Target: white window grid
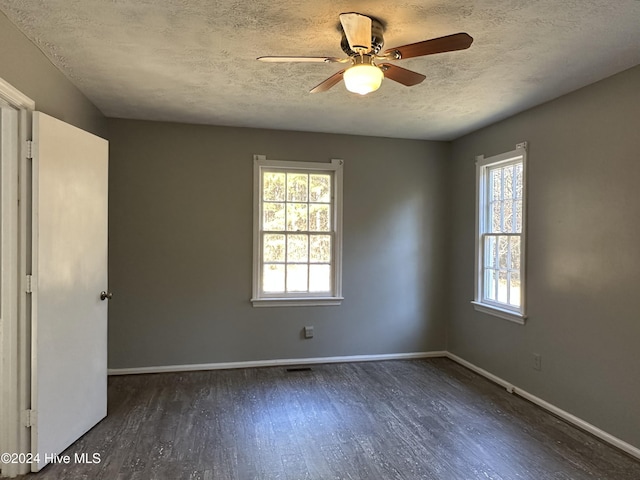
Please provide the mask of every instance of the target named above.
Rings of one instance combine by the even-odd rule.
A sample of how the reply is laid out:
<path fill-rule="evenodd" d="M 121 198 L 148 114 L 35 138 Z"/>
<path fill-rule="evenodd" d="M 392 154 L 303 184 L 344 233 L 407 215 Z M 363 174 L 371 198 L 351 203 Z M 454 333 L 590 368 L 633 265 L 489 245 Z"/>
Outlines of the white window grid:
<path fill-rule="evenodd" d="M 313 202 L 307 196 L 307 201 L 290 201 L 286 199 L 282 201 L 267 201 L 261 197 L 260 206 L 260 250 L 264 252 L 264 238 L 268 235 L 281 235 L 285 237 L 284 246 L 284 261 L 260 261 L 260 295 L 266 297 L 272 296 L 281 297 L 284 293 L 288 296 L 294 295 L 315 296 L 325 296 L 334 290 L 333 279 L 332 275 L 329 289 L 325 291 L 314 292 L 309 290 L 311 266 L 322 265 L 329 266 L 333 274 L 334 269 L 335 225 L 335 216 L 333 212 L 335 208 L 334 172 L 328 171 L 318 171 L 312 172 L 295 169 L 280 169 L 266 168 L 261 170 L 260 181 L 260 193 L 264 193 L 262 186 L 264 174 L 269 173 L 302 174 L 309 176 L 315 173 L 330 176 L 331 192 L 329 202 Z M 330 212 L 329 231 L 311 230 L 287 230 L 289 212 L 287 206 L 290 204 L 307 204 L 307 226 L 311 225 L 311 205 L 329 205 Z M 271 293 L 263 291 L 262 284 L 264 269 L 268 265 L 284 265 L 284 283 L 285 287 L 284 292 L 277 292 Z M 262 230 L 264 215 L 263 207 L 265 203 L 283 204 L 285 230 Z M 288 272 L 287 265 L 307 265 L 307 290 L 299 292 L 288 290 Z M 330 237 L 330 260 L 326 262 L 317 262 L 311 261 L 311 244 L 313 236 L 317 237 L 326 236 Z M 288 261 L 289 236 L 307 236 L 307 261 Z"/>
<path fill-rule="evenodd" d="M 526 193 L 526 170 L 527 142 L 517 145 L 515 150 L 491 157 L 478 156 L 476 160 L 477 170 L 476 247 L 475 298 L 472 302 L 477 310 L 523 324 L 526 318 L 525 311 L 525 266 Z M 512 195 L 505 193 L 505 170 L 515 167 L 521 169 L 521 184 L 515 182 L 515 170 L 512 186 Z M 499 172 L 500 188 L 494 189 L 492 173 Z M 505 252 L 503 264 L 499 262 L 498 247 L 501 242 Z M 508 288 L 498 291 L 498 282 L 496 278 L 505 282 Z M 520 210 L 519 221 L 516 211 Z"/>
<path fill-rule="evenodd" d="M 295 306 L 340 305 L 343 299 L 342 294 L 342 176 L 343 160 L 335 159 L 328 163 L 270 160 L 261 155 L 254 155 L 254 250 L 253 273 L 253 293 L 251 301 L 255 307 L 270 306 Z M 300 203 L 330 205 L 330 231 L 314 231 L 309 229 L 309 222 L 306 230 L 287 230 L 287 220 L 285 216 L 285 230 L 263 230 L 263 194 L 262 185 L 264 173 L 275 171 L 285 173 L 327 174 L 331 176 L 331 196 L 330 203 L 314 202 L 310 199 L 306 202 L 286 202 L 290 203 Z M 330 262 L 310 262 L 310 256 L 306 262 L 265 262 L 269 264 L 330 265 L 330 291 L 308 292 L 262 292 L 263 271 L 265 263 L 263 259 L 264 237 L 269 234 L 296 235 L 308 235 L 308 243 L 314 235 L 329 235 L 331 240 Z M 308 247 L 307 254 L 311 253 Z"/>
<path fill-rule="evenodd" d="M 522 212 L 522 172 L 523 162 L 521 158 L 499 164 L 486 166 L 484 176 L 486 197 L 484 217 L 485 231 L 482 232 L 483 258 L 482 299 L 483 303 L 492 303 L 513 308 L 520 308 L 521 292 L 517 291 L 517 299 L 510 298 L 515 294 L 512 287 L 516 282 L 522 286 L 520 269 L 521 263 Z M 512 188 L 510 197 L 506 195 L 506 169 L 511 169 Z M 495 196 L 494 173 L 500 173 L 499 194 Z M 507 256 L 504 264 L 500 264 L 501 243 L 505 245 Z M 506 286 L 504 293 L 499 290 L 500 279 L 504 279 Z M 495 211 L 499 212 L 497 226 L 495 220 Z M 518 176 L 520 172 L 520 184 L 516 181 Z M 517 213 L 519 209 L 520 213 L 519 219 Z"/>

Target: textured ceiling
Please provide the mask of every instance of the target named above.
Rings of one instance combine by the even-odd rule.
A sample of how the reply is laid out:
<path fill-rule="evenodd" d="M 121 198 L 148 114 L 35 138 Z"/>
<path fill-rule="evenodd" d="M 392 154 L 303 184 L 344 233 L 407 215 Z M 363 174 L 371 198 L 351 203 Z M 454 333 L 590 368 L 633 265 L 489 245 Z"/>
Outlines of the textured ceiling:
<path fill-rule="evenodd" d="M 0 0 L 0 8 L 104 113 L 112 117 L 439 140 L 456 137 L 640 63 L 640 0 L 412 0 L 408 1 L 272 0 L 50 0 L 44 1 Z M 325 93 L 309 95 L 308 90 L 341 68 L 340 64 L 266 64 L 254 60 L 260 55 L 344 55 L 339 47 L 338 14 L 350 10 L 374 16 L 386 23 L 385 44 L 387 48 L 459 32 L 467 32 L 476 40 L 468 50 L 404 60 L 397 64 L 428 76 L 422 84 L 409 88 L 385 79 L 379 91 L 363 97 L 347 92 L 342 83 Z"/>

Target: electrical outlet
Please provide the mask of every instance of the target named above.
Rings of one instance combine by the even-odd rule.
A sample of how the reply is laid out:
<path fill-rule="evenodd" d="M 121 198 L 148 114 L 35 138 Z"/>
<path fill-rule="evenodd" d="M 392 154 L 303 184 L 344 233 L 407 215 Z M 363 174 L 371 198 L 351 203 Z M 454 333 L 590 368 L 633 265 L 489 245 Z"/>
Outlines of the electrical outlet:
<path fill-rule="evenodd" d="M 542 359 L 540 354 L 534 353 L 533 356 L 533 368 L 536 370 L 540 371 L 541 369 L 542 363 Z"/>
<path fill-rule="evenodd" d="M 312 326 L 305 326 L 304 329 L 304 337 L 308 339 L 313 338 L 314 334 L 314 327 Z"/>

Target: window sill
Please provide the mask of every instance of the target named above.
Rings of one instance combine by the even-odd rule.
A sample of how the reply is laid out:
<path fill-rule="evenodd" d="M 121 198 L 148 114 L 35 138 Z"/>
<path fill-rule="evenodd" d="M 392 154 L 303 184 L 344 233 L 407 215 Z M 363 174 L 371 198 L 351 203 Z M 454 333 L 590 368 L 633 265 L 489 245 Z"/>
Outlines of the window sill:
<path fill-rule="evenodd" d="M 472 301 L 475 310 L 507 320 L 521 325 L 525 325 L 526 315 L 518 313 L 491 305 L 486 304 L 475 301 Z"/>
<path fill-rule="evenodd" d="M 260 299 L 252 298 L 251 301 L 254 307 L 272 307 L 295 306 L 334 306 L 341 305 L 344 298 L 342 297 L 314 297 L 310 298 L 258 298 Z"/>

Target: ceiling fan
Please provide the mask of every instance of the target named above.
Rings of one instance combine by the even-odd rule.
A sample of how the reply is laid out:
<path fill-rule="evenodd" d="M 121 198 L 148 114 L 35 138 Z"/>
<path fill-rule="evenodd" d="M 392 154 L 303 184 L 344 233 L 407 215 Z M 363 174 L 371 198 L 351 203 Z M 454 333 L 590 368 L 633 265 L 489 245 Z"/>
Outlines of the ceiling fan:
<path fill-rule="evenodd" d="M 289 56 L 263 56 L 258 58 L 259 61 L 277 63 L 292 62 L 315 63 L 340 63 L 349 65 L 328 78 L 312 89 L 309 93 L 317 93 L 326 91 L 344 79 L 347 90 L 363 95 L 374 91 L 379 88 L 384 77 L 406 86 L 411 86 L 421 83 L 426 77 L 419 73 L 386 62 L 427 55 L 466 49 L 472 44 L 473 38 L 466 33 L 459 33 L 406 45 L 386 50 L 380 53 L 384 42 L 383 36 L 384 26 L 379 20 L 359 13 L 352 12 L 339 14 L 342 35 L 341 48 L 348 56 L 347 58 L 333 57 Z"/>

